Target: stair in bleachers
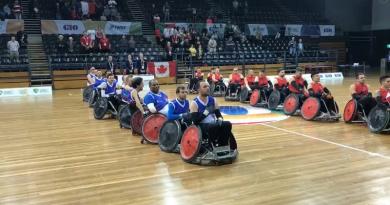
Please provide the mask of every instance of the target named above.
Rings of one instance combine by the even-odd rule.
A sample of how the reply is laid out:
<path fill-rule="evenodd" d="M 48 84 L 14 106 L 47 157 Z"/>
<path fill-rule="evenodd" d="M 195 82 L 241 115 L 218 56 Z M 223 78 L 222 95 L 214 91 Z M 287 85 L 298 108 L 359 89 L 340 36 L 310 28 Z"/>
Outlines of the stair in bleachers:
<path fill-rule="evenodd" d="M 305 23 L 301 21 L 296 14 L 289 9 L 281 0 L 273 0 L 273 2 L 277 5 L 287 18 L 288 20 L 289 18 L 289 21 L 297 23 Z"/>
<path fill-rule="evenodd" d="M 142 22 L 142 29 L 143 35 L 153 35 L 153 29 L 149 23 L 148 20 L 144 14 L 143 10 L 138 1 L 136 0 L 127 0 L 128 9 L 131 13 L 131 15 L 133 20 L 138 22 Z"/>
<path fill-rule="evenodd" d="M 33 15 L 31 8 L 30 8 L 32 4 L 31 4 L 30 0 L 22 0 L 21 3 L 23 11 L 22 16 L 24 20 L 24 31 L 28 34 L 40 34 L 41 32 L 41 27 L 39 15 Z"/>
<path fill-rule="evenodd" d="M 29 62 L 31 73 L 31 86 L 44 86 L 42 85 L 51 86 L 52 83 L 51 74 L 51 73 L 49 69 L 47 57 L 44 51 L 43 43 L 42 40 L 42 36 L 39 34 L 33 34 L 29 35 L 29 41 L 30 41 L 27 48 L 29 58 Z"/>
<path fill-rule="evenodd" d="M 192 77 L 192 72 L 191 67 L 186 64 L 185 62 L 178 60 L 177 61 L 177 75 L 176 73 L 177 81 L 179 81 L 181 79 L 185 79 L 189 78 L 188 79 Z"/>
<path fill-rule="evenodd" d="M 230 19 L 227 13 L 221 6 L 216 4 L 213 0 L 206 0 L 207 4 L 209 8 L 213 9 L 216 15 L 217 16 L 222 17 L 222 22 L 226 22 L 230 20 Z M 221 19 L 217 20 L 220 21 L 221 21 Z"/>

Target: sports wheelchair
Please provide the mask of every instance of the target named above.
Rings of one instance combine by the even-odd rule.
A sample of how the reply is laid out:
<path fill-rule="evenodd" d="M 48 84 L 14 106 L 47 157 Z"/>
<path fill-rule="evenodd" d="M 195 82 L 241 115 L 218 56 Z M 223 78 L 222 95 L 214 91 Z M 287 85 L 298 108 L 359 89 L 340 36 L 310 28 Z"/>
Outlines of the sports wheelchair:
<path fill-rule="evenodd" d="M 232 84 L 229 84 L 225 93 L 224 99 L 227 101 L 238 101 L 240 100 L 241 86 L 240 84 L 230 83 Z"/>
<path fill-rule="evenodd" d="M 188 119 L 189 115 L 185 114 L 185 118 L 183 115 L 183 119 L 170 121 L 166 121 L 162 126 L 160 130 L 159 137 L 159 146 L 162 151 L 170 153 L 179 153 L 180 151 L 180 143 L 182 136 L 183 133 L 192 123 L 190 119 Z"/>
<path fill-rule="evenodd" d="M 227 129 L 231 129 L 231 125 L 230 122 L 225 121 L 220 124 L 208 124 L 192 125 L 185 130 L 182 136 L 180 144 L 180 153 L 181 157 L 185 162 L 202 165 L 217 165 L 230 164 L 234 162 L 238 155 L 237 144 L 235 138 L 231 133 L 229 134 L 225 133 L 221 130 Z"/>
<path fill-rule="evenodd" d="M 371 132 L 376 133 L 386 132 L 390 131 L 390 107 L 381 103 L 379 103 L 373 108 L 372 108 L 368 115 L 367 121 L 368 127 Z"/>
<path fill-rule="evenodd" d="M 300 115 L 301 113 L 301 108 L 306 97 L 304 94 L 300 94 L 290 93 L 285 99 L 283 103 L 283 112 L 287 115 L 293 116 L 296 115 Z"/>
<path fill-rule="evenodd" d="M 338 121 L 341 117 L 339 113 L 339 109 L 337 104 L 333 99 L 332 101 L 334 109 L 333 111 L 329 106 L 328 106 L 323 98 L 311 97 L 309 97 L 309 98 L 305 100 L 301 108 L 301 116 L 306 120 L 331 121 Z"/>
<path fill-rule="evenodd" d="M 93 93 L 94 87 L 93 85 L 90 85 L 88 86 L 83 89 L 83 101 L 85 102 L 89 102 L 89 100 L 91 97 Z"/>
<path fill-rule="evenodd" d="M 346 105 L 344 109 L 343 118 L 345 123 L 362 123 L 367 122 L 368 116 L 372 108 L 376 106 L 377 104 L 376 100 L 371 96 L 367 96 L 360 100 L 360 104 L 359 101 L 355 99 L 354 98 L 347 102 Z"/>
<path fill-rule="evenodd" d="M 102 97 L 100 93 L 100 89 L 97 90 L 99 90 L 97 93 L 97 99 L 94 105 L 93 106 L 94 118 L 98 120 L 99 120 L 103 119 L 106 114 L 111 114 L 113 117 L 118 115 L 118 111 L 120 104 L 121 100 L 119 95 L 111 95 L 108 97 Z"/>
<path fill-rule="evenodd" d="M 214 97 L 220 97 L 225 96 L 225 95 L 227 88 L 223 81 L 220 81 L 216 82 L 212 82 L 210 85 L 210 95 Z"/>

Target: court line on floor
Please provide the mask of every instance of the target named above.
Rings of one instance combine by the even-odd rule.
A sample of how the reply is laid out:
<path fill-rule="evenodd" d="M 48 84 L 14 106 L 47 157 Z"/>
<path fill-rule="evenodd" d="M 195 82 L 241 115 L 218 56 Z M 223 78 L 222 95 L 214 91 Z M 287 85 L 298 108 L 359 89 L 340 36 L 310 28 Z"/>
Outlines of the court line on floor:
<path fill-rule="evenodd" d="M 260 125 L 271 128 L 288 133 L 298 135 L 307 138 L 323 142 L 334 145 L 344 148 L 360 152 L 367 154 L 371 156 L 376 156 L 381 158 L 388 159 L 390 160 L 390 156 L 388 156 L 378 153 L 372 152 L 365 150 L 357 148 L 342 144 L 327 140 L 316 137 L 293 131 L 281 128 L 268 124 L 262 123 L 258 124 Z"/>

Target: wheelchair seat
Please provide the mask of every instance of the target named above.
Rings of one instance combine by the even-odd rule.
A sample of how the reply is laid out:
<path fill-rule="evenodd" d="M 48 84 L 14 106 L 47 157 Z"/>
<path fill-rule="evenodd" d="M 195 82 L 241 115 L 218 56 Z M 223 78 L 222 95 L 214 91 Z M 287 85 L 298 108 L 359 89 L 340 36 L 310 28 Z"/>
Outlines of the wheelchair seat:
<path fill-rule="evenodd" d="M 225 84 L 222 82 L 215 82 L 217 83 L 212 82 L 210 85 L 210 95 L 214 97 L 221 97 L 225 95 L 227 89 Z"/>

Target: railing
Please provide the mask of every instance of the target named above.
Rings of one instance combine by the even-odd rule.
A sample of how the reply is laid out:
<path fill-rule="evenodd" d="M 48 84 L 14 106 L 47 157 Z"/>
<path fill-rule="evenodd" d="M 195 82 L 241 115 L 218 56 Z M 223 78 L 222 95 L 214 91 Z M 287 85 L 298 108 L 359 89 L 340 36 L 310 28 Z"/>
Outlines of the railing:
<path fill-rule="evenodd" d="M 189 53 L 184 51 L 179 53 L 175 53 L 174 58 L 181 64 L 185 64 L 187 69 L 183 72 L 188 72 L 190 71 L 193 75 L 194 67 L 199 66 L 205 65 L 213 67 L 219 66 L 232 65 L 240 66 L 245 74 L 245 65 L 258 65 L 266 69 L 266 64 L 283 64 L 283 67 L 288 70 L 289 68 L 294 69 L 301 63 L 310 63 L 319 64 L 322 62 L 335 62 L 337 65 L 338 59 L 338 50 L 319 50 L 315 51 L 304 51 L 301 53 L 294 54 L 290 54 L 289 51 L 257 51 L 235 52 L 226 52 L 208 53 L 201 57 L 190 57 Z M 181 71 L 178 67 L 178 72 L 179 76 Z"/>

